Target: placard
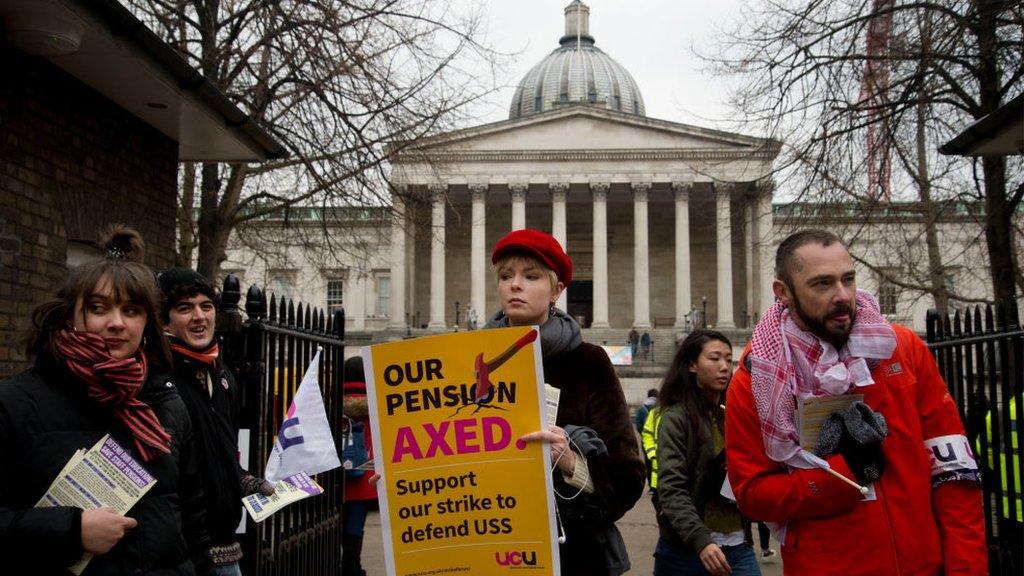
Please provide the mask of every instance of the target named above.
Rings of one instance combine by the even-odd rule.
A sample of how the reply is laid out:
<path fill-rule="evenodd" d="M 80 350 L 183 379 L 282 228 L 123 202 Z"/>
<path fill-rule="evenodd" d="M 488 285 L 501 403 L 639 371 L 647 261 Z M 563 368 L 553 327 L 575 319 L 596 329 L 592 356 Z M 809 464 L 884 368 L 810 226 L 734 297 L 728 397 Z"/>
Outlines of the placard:
<path fill-rule="evenodd" d="M 540 347 L 536 328 L 520 327 L 449 334 L 382 344 L 363 349 L 376 471 L 382 478 L 378 486 L 387 575 L 392 576 L 424 576 L 456 573 L 497 575 L 525 569 L 536 575 L 558 575 L 558 551 L 548 445 L 519 441 L 523 435 L 543 428 L 545 407 Z"/>

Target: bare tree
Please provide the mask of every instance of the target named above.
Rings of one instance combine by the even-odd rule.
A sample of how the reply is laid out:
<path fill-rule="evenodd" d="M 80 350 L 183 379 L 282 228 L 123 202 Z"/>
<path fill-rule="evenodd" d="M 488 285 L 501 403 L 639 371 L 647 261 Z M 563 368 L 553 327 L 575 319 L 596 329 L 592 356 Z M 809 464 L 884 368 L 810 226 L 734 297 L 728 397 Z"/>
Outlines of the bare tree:
<path fill-rule="evenodd" d="M 1023 194 L 1007 185 L 1007 178 L 1021 179 L 1020 161 L 987 157 L 979 160 L 940 157 L 935 150 L 971 122 L 986 115 L 1020 91 L 1024 72 L 1024 7 L 1016 0 L 754 0 L 737 28 L 729 32 L 721 55 L 706 57 L 714 69 L 735 75 L 739 83 L 733 102 L 743 118 L 785 143 L 779 175 L 805 200 L 857 203 L 867 218 L 877 215 L 892 177 L 893 199 L 905 201 L 887 207 L 894 213 L 904 212 L 918 232 L 904 234 L 924 247 L 922 274 L 890 278 L 893 282 L 930 293 L 943 309 L 949 297 L 971 299 L 946 290 L 945 273 L 950 255 L 941 251 L 938 223 L 950 221 L 951 211 L 963 206 L 984 205 L 981 216 L 995 299 L 1011 298 L 1020 275 L 1014 236 L 1014 219 Z M 879 158 L 880 141 L 886 154 Z"/>
<path fill-rule="evenodd" d="M 496 55 L 478 42 L 479 12 L 471 7 L 463 14 L 444 2 L 420 0 L 128 0 L 137 15 L 183 53 L 202 74 L 286 146 L 288 157 L 257 164 L 202 164 L 198 169 L 185 165 L 181 181 L 179 220 L 179 263 L 191 263 L 194 248 L 198 248 L 197 268 L 209 277 L 216 277 L 231 233 L 244 222 L 282 212 L 295 205 L 383 205 L 389 202 L 386 160 L 403 148 L 388 143 L 407 142 L 457 126 L 466 107 L 486 94 L 493 83 L 482 71 L 494 64 Z"/>

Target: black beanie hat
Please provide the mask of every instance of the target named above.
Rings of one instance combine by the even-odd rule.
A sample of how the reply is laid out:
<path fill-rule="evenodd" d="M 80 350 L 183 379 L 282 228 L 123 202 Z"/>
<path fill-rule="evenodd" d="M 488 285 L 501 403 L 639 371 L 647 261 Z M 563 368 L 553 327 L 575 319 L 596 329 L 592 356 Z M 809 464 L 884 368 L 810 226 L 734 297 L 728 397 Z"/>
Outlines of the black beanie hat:
<path fill-rule="evenodd" d="M 162 293 L 165 297 L 173 293 L 181 291 L 184 288 L 189 288 L 193 287 L 199 292 L 205 293 L 208 291 L 212 292 L 213 288 L 207 279 L 196 271 L 192 269 L 183 267 L 172 267 L 159 274 L 157 279 Z"/>

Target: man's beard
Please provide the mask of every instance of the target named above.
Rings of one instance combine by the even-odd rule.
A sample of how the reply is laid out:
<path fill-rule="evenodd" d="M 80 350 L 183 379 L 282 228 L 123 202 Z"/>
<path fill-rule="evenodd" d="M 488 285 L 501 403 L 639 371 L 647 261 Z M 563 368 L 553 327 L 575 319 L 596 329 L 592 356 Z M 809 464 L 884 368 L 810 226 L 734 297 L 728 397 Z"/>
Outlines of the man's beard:
<path fill-rule="evenodd" d="M 790 286 L 790 291 L 793 297 L 793 305 L 792 310 L 801 320 L 812 334 L 830 343 L 838 350 L 846 344 L 856 319 L 856 311 L 855 300 L 853 305 L 841 304 L 830 307 L 824 316 L 818 317 L 812 316 L 804 310 L 794 288 Z M 827 321 L 830 317 L 847 314 L 850 319 L 848 324 L 844 327 L 829 328 Z"/>

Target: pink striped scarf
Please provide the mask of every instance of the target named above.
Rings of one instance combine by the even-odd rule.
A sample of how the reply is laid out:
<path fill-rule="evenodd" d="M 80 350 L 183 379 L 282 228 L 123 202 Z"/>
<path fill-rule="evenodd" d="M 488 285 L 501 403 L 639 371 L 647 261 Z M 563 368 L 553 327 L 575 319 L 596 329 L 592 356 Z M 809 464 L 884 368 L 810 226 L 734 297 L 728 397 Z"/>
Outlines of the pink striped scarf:
<path fill-rule="evenodd" d="M 896 346 L 895 333 L 887 320 L 881 315 L 877 302 L 869 293 L 858 290 L 856 296 L 856 317 L 847 345 L 839 351 L 814 335 L 799 329 L 791 318 L 789 308 L 777 301 L 763 316 L 755 328 L 749 355 L 751 360 L 751 386 L 758 412 L 766 454 L 774 460 L 798 468 L 808 468 L 817 466 L 799 446 L 799 434 L 795 420 L 798 397 L 845 394 L 853 387 L 873 384 L 867 360 L 878 360 L 890 358 Z"/>
<path fill-rule="evenodd" d="M 57 332 L 56 346 L 69 370 L 85 383 L 88 395 L 95 401 L 111 410 L 116 418 L 132 433 L 136 449 L 145 461 L 170 452 L 171 438 L 162 425 L 151 407 L 136 397 L 142 387 L 146 376 L 147 364 L 145 353 L 140 349 L 135 357 L 122 359 L 111 357 L 105 341 L 96 333 L 62 330 Z"/>

